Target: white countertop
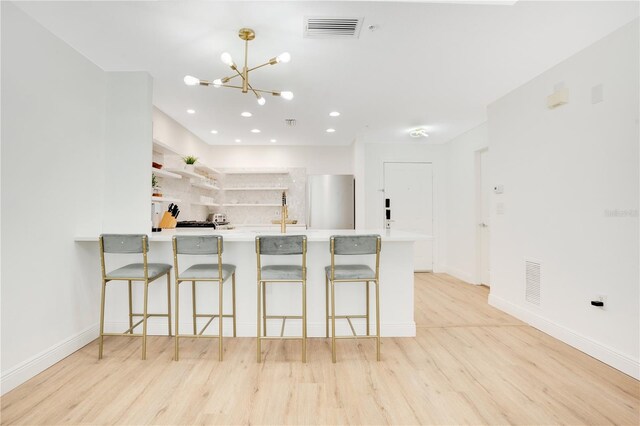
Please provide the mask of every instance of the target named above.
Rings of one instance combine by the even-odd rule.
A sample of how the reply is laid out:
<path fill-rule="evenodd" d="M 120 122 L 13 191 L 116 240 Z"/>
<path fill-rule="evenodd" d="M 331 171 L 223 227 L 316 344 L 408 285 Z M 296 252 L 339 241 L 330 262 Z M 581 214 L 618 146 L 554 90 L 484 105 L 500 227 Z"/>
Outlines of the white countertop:
<path fill-rule="evenodd" d="M 343 229 L 335 230 L 310 230 L 295 228 L 288 228 L 286 235 L 306 235 L 309 242 L 324 242 L 328 241 L 330 236 L 335 235 L 356 235 L 377 234 L 381 235 L 383 241 L 394 242 L 410 242 L 420 240 L 433 240 L 432 236 L 418 233 L 396 230 L 347 230 Z M 223 235 L 224 241 L 233 242 L 254 242 L 257 235 L 281 235 L 279 230 L 251 229 L 216 230 L 197 228 L 180 228 L 175 230 L 164 230 L 158 233 L 148 233 L 150 242 L 169 242 L 174 235 Z M 79 242 L 88 241 L 98 241 L 98 235 L 82 235 L 76 236 L 75 241 Z"/>

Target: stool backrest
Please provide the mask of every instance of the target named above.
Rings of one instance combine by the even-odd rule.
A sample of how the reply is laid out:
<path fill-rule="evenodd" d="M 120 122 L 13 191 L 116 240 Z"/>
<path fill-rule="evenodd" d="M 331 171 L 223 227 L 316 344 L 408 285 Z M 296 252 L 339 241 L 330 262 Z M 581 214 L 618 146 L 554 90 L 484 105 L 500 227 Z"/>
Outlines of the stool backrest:
<path fill-rule="evenodd" d="M 303 235 L 291 235 L 287 236 L 260 236 L 256 237 L 256 251 L 258 255 L 301 255 L 306 253 L 306 245 L 307 237 Z"/>
<path fill-rule="evenodd" d="M 381 244 L 381 236 L 373 234 L 371 235 L 335 235 L 330 237 L 331 269 L 331 274 L 330 279 L 334 281 L 335 259 L 335 255 L 371 255 L 375 254 L 376 258 L 375 263 L 375 279 L 379 280 L 379 271 Z"/>
<path fill-rule="evenodd" d="M 218 235 L 177 235 L 172 238 L 175 278 L 177 283 L 180 279 L 179 274 L 178 255 L 208 255 L 217 257 L 216 262 L 218 266 L 218 278 L 223 279 L 222 268 L 223 237 Z"/>
<path fill-rule="evenodd" d="M 306 264 L 307 242 L 307 237 L 304 235 L 281 235 L 279 236 L 257 236 L 255 242 L 256 246 L 257 260 L 258 279 L 260 279 L 261 269 L 261 255 L 302 255 L 302 260 L 303 276 L 306 281 Z"/>
<path fill-rule="evenodd" d="M 380 243 L 381 239 L 380 235 L 355 235 L 343 236 L 335 235 L 330 237 L 330 249 L 333 254 L 338 255 L 358 255 L 377 254 L 380 250 Z"/>
<path fill-rule="evenodd" d="M 112 254 L 142 254 L 144 266 L 145 274 L 147 270 L 147 254 L 149 247 L 147 234 L 101 234 L 99 238 L 101 271 L 103 279 L 106 279 L 106 270 L 105 253 Z"/>
<path fill-rule="evenodd" d="M 188 235 L 190 236 L 185 235 L 181 236 L 173 236 L 174 245 L 177 254 L 192 255 L 213 255 L 223 251 L 223 237 L 219 235 L 208 235 L 204 236 Z"/>
<path fill-rule="evenodd" d="M 143 253 L 148 251 L 148 239 L 146 235 L 142 234 L 103 234 L 100 236 L 101 246 L 101 250 L 105 253 L 129 254 L 136 253 Z"/>

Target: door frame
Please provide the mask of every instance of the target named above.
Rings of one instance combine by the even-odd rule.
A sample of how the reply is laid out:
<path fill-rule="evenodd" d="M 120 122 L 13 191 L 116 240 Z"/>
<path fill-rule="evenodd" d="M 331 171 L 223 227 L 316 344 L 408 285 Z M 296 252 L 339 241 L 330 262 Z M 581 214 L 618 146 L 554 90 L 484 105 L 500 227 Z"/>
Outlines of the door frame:
<path fill-rule="evenodd" d="M 482 255 L 481 257 L 482 246 L 481 229 L 479 225 L 482 220 L 482 207 L 483 203 L 482 196 L 482 171 L 481 154 L 488 154 L 490 148 L 484 147 L 474 151 L 474 174 L 475 180 L 474 184 L 475 188 L 475 208 L 474 223 L 475 231 L 474 235 L 475 241 L 475 267 L 474 280 L 473 284 L 479 285 L 482 284 Z"/>
<path fill-rule="evenodd" d="M 382 213 L 379 217 L 383 218 L 382 219 L 381 229 L 386 229 L 385 224 L 386 218 L 384 206 L 384 201 L 386 197 L 386 190 L 385 185 L 386 181 L 385 170 L 385 164 L 389 163 L 402 164 L 427 164 L 431 165 L 431 170 L 432 196 L 431 205 L 432 209 L 431 216 L 432 238 L 431 260 L 432 270 L 414 270 L 414 272 L 435 272 L 437 269 L 436 262 L 438 257 L 437 254 L 437 248 L 436 227 L 437 223 L 436 218 L 436 198 L 436 178 L 435 169 L 436 165 L 435 161 L 407 161 L 385 160 L 381 160 L 382 172 L 381 199 L 378 206 L 382 206 Z"/>

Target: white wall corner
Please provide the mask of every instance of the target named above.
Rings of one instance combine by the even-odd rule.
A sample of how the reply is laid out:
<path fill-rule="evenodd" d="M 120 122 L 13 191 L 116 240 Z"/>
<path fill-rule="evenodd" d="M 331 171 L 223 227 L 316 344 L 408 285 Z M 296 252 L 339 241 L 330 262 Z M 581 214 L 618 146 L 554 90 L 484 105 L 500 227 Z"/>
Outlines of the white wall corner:
<path fill-rule="evenodd" d="M 0 380 L 0 395 L 3 395 L 23 383 L 70 355 L 91 342 L 97 338 L 99 334 L 99 328 L 97 323 L 82 331 L 56 344 L 28 359 L 7 371 L 2 373 Z"/>
<path fill-rule="evenodd" d="M 444 266 L 442 272 L 443 272 L 465 282 L 469 284 L 477 285 L 481 284 L 475 275 L 475 274 L 468 271 L 465 271 L 447 266 Z"/>
<path fill-rule="evenodd" d="M 548 320 L 535 312 L 516 305 L 500 297 L 490 294 L 488 300 L 489 304 L 525 322 L 535 328 L 583 352 L 636 379 L 640 380 L 640 360 L 633 358 L 597 341 L 589 338 L 561 325 Z"/>

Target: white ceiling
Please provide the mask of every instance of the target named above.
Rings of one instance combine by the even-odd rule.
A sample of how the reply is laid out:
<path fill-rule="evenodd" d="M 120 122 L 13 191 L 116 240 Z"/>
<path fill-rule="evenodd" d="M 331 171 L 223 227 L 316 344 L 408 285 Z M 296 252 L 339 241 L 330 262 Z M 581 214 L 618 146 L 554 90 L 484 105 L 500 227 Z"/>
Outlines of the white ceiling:
<path fill-rule="evenodd" d="M 245 144 L 268 144 L 271 137 L 286 145 L 348 145 L 358 136 L 369 142 L 411 142 L 406 130 L 424 125 L 431 135 L 425 143 L 443 143 L 486 120 L 486 105 L 638 16 L 638 2 L 538 2 L 520 1 L 512 5 L 443 3 L 342 1 L 338 2 L 217 2 L 205 1 L 151 2 L 48 2 L 17 2 L 18 6 L 106 71 L 146 70 L 154 77 L 154 104 L 210 144 L 233 144 L 237 137 Z M 256 40 L 250 42 L 249 65 L 257 65 L 284 51 L 291 52 L 292 62 L 263 68 L 251 74 L 254 87 L 295 92 L 292 102 L 267 96 L 267 105 L 259 107 L 253 96 L 232 89 L 185 86 L 182 78 L 188 74 L 211 80 L 231 74 L 218 57 L 226 50 L 240 63 L 244 48 L 236 30 L 245 26 L 256 30 Z M 359 39 L 303 39 L 304 16 L 365 17 Z M 285 127 L 284 118 L 297 118 L 296 128 Z M 254 113 L 250 119 L 239 117 L 242 110 Z M 327 116 L 333 109 L 342 113 L 337 119 Z M 332 134 L 324 132 L 329 126 L 338 130 Z M 263 131 L 257 135 L 249 132 L 255 127 Z M 186 114 L 188 108 L 196 109 L 196 114 Z M 368 25 L 378 27 L 370 32 Z"/>

